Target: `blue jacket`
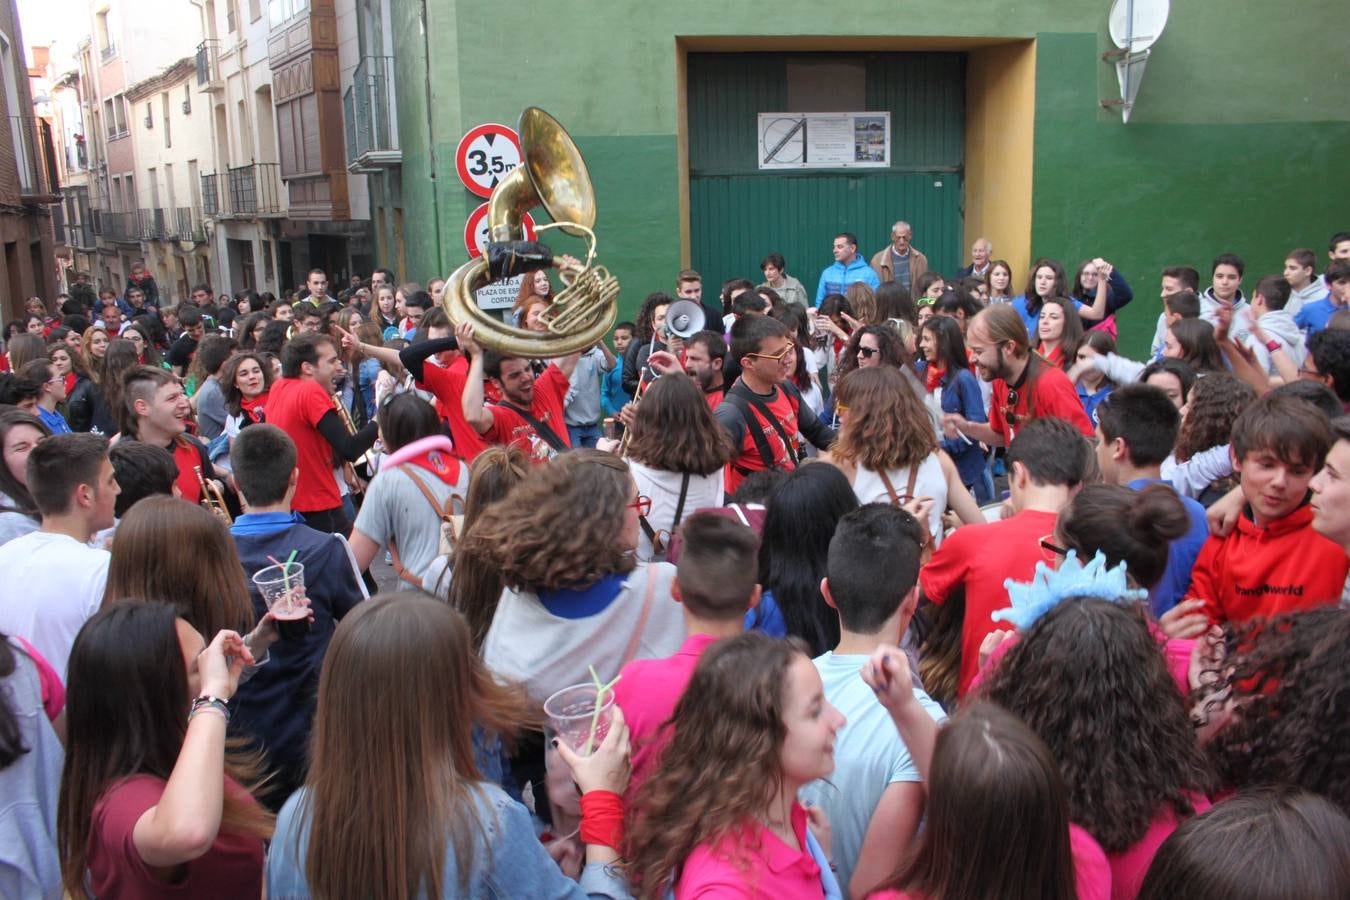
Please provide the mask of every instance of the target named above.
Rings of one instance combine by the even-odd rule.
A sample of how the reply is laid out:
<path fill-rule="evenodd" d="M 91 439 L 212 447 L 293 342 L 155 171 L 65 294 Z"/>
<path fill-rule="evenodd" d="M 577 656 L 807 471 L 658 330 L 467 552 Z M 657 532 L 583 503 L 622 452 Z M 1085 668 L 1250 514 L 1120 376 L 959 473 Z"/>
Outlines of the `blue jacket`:
<path fill-rule="evenodd" d="M 977 377 L 969 369 L 961 369 L 954 373 L 949 371 L 942 382 L 941 406 L 943 413 L 958 413 L 971 422 L 984 423 L 988 421 Z M 940 443 L 941 448 L 954 460 L 963 484 L 968 485 L 976 484 L 983 476 L 986 460 L 979 442 L 964 439 L 958 436 L 954 439 L 943 438 Z M 926 362 L 919 362 L 921 376 L 926 370 Z"/>
<path fill-rule="evenodd" d="M 1107 302 L 1106 315 L 1111 315 L 1129 303 L 1134 296 L 1131 288 L 1118 270 L 1113 269 L 1108 279 L 1109 292 Z M 1080 309 L 1084 306 L 1091 306 L 1095 299 L 1095 291 L 1089 297 L 1072 297 Z"/>
<path fill-rule="evenodd" d="M 603 374 L 601 378 L 601 395 L 602 411 L 604 416 L 612 416 L 617 415 L 624 405 L 632 401 L 632 395 L 623 388 L 623 365 L 620 361 L 610 371 Z"/>
<path fill-rule="evenodd" d="M 835 261 L 821 273 L 815 299 L 815 306 L 819 307 L 825 296 L 832 294 L 843 294 L 848 285 L 861 281 L 867 284 L 875 291 L 880 285 L 880 280 L 876 273 L 860 255 L 855 255 L 854 260 L 847 266 Z"/>
<path fill-rule="evenodd" d="M 1150 607 L 1155 616 L 1161 616 L 1184 598 L 1190 586 L 1192 569 L 1200 551 L 1208 539 L 1209 533 L 1204 506 L 1190 497 L 1178 495 L 1190 519 L 1190 528 L 1186 534 L 1170 542 L 1168 561 L 1162 580 L 1150 591 L 1149 599 Z M 1171 484 L 1168 480 L 1141 478 L 1127 483 L 1126 487 L 1137 492 L 1154 483 Z"/>
<path fill-rule="evenodd" d="M 1295 318 L 1295 323 L 1310 338 L 1314 333 L 1324 330 L 1335 313 L 1346 308 L 1336 305 L 1329 295 L 1319 300 L 1303 305 Z"/>
<path fill-rule="evenodd" d="M 457 859 L 447 835 L 443 875 L 442 898 L 575 898 L 625 898 L 630 896 L 622 876 L 599 862 L 585 865 L 579 883 L 566 877 L 539 840 L 529 813 L 494 784 L 479 783 L 472 794 L 473 809 L 468 812 L 477 822 L 457 821 L 472 837 L 473 849 L 471 859 Z M 311 896 L 305 873 L 311 817 L 306 814 L 308 787 L 294 793 L 279 814 L 265 870 L 267 896 L 273 900 L 298 900 Z M 460 871 L 469 868 L 466 890 L 460 891 Z"/>

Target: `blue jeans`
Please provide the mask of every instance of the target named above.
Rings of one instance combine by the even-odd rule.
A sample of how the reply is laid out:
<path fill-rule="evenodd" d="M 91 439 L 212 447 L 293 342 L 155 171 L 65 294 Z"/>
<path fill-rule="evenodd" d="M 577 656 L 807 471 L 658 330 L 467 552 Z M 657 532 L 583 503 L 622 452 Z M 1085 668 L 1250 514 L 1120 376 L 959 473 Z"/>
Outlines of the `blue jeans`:
<path fill-rule="evenodd" d="M 600 426 L 593 423 L 588 425 L 577 425 L 567 424 L 567 429 L 571 448 L 594 448 L 602 434 Z"/>

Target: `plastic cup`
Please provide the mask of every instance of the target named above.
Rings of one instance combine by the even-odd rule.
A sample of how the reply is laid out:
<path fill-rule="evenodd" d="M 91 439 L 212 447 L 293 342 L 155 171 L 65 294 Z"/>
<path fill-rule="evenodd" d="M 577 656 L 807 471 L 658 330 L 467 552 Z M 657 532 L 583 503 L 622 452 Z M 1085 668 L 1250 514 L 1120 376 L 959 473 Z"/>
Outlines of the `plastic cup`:
<path fill-rule="evenodd" d="M 276 619 L 279 633 L 283 639 L 294 640 L 305 637 L 310 630 L 309 619 L 310 612 L 307 606 L 297 601 L 305 595 L 304 570 L 303 563 L 293 562 L 288 564 L 272 565 L 260 570 L 253 575 L 252 580 L 262 596 L 267 607 Z"/>
<path fill-rule="evenodd" d="M 589 738 L 591 751 L 598 747 L 607 734 L 612 720 L 614 697 L 612 690 L 606 691 L 597 716 L 596 711 L 596 686 L 590 682 L 565 688 L 551 695 L 544 703 L 544 710 L 551 731 L 578 753 L 588 756 L 587 745 Z M 595 732 L 592 739 L 591 732 L 594 723 Z"/>

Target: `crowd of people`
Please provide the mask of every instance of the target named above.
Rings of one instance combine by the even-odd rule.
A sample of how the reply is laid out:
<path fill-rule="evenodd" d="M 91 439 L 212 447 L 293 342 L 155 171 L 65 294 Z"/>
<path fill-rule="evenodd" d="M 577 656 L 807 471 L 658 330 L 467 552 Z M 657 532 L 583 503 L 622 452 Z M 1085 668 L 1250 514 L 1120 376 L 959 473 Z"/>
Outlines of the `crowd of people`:
<path fill-rule="evenodd" d="M 6 333 L 0 389 L 0 895 L 19 898 L 304 897 L 881 898 L 885 900 L 1350 897 L 1350 655 L 1350 232 L 1333 235 L 1322 273 L 1313 250 L 1290 250 L 1282 272 L 1250 279 L 1238 255 L 1218 253 L 1206 288 L 1189 265 L 1162 268 L 1156 332 L 1146 361 L 1117 352 L 1117 313 L 1142 299 L 1108 259 L 1034 261 L 1019 294 L 1012 269 L 982 237 L 961 272 L 934 272 L 903 220 L 869 262 L 851 233 L 838 234 L 813 298 L 777 252 L 705 300 L 701 275 L 685 269 L 602 342 L 559 358 L 516 358 L 441 308 L 442 281 L 401 284 L 384 268 L 332 295 L 322 269 L 284 298 L 198 286 L 174 306 L 140 265 L 120 294 L 78 281 L 53 310 L 37 297 Z M 541 338 L 576 261 L 561 257 L 560 271 L 524 275 L 509 321 Z M 397 582 L 379 590 L 383 559 Z M 584 713 L 559 698 L 585 694 Z"/>

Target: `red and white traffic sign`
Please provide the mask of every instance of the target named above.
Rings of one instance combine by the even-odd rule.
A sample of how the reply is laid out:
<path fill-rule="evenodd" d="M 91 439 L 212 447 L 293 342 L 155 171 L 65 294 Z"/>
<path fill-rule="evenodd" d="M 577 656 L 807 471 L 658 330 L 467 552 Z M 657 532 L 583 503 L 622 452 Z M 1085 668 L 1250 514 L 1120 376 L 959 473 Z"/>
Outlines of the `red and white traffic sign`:
<path fill-rule="evenodd" d="M 502 124 L 489 123 L 473 127 L 459 142 L 455 156 L 457 170 L 462 182 L 468 190 L 481 197 L 489 197 L 494 187 L 513 169 L 520 165 L 523 158 L 518 134 L 511 128 Z"/>
<path fill-rule="evenodd" d="M 476 208 L 467 219 L 464 231 L 465 246 L 471 257 L 479 257 L 485 252 L 490 236 L 489 224 L 487 219 L 488 203 L 483 203 Z M 536 237 L 535 223 L 529 213 L 524 213 L 522 220 L 525 239 L 533 241 Z"/>

